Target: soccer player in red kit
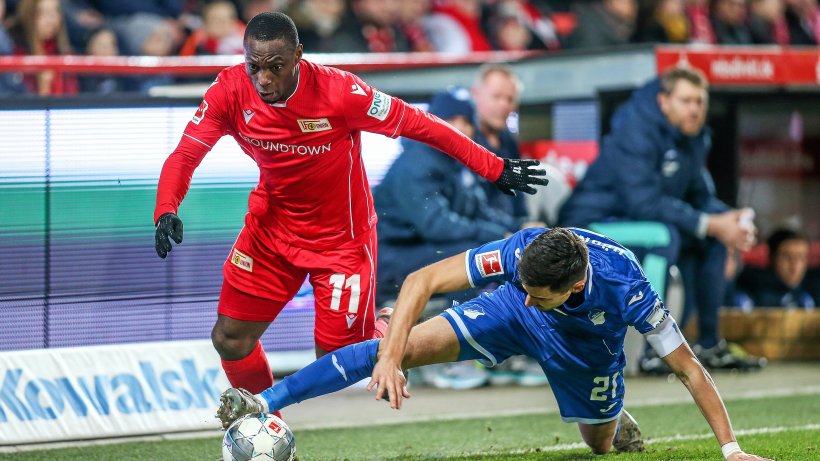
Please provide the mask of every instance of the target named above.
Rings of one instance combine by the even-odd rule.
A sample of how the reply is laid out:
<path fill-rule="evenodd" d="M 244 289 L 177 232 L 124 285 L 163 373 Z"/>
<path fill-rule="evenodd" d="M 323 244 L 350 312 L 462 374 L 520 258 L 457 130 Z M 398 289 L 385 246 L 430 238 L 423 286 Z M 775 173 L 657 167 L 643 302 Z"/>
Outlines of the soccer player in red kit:
<path fill-rule="evenodd" d="M 503 160 L 476 144 L 443 121 L 367 85 L 353 74 L 305 61 L 295 24 L 282 13 L 263 13 L 250 20 L 244 36 L 245 63 L 224 69 L 206 92 L 204 100 L 185 129 L 180 143 L 164 163 L 159 181 L 155 213 L 157 254 L 164 259 L 171 248 L 170 240 L 182 242 L 182 223 L 176 212 L 190 185 L 192 174 L 206 154 L 223 135 L 231 135 L 260 168 L 260 182 L 250 195 L 245 224 L 223 267 L 224 278 L 212 340 L 231 385 L 257 393 L 271 386 L 273 378 L 259 338 L 308 277 L 315 293 L 315 340 L 317 356 L 378 335 L 375 316 L 376 216 L 360 152 L 360 131 L 369 131 L 393 137 L 406 136 L 447 152 L 508 193 L 518 190 L 534 194 L 531 184 L 547 184 L 542 171 L 532 168 L 536 161 Z"/>

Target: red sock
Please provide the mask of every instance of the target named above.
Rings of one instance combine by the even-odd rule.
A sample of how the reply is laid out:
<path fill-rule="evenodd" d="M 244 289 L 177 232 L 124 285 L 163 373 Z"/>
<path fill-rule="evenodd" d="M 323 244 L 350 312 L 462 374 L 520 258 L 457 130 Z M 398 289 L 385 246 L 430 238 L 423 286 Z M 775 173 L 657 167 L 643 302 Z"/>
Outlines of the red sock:
<path fill-rule="evenodd" d="M 256 346 L 250 354 L 244 358 L 232 361 L 222 360 L 222 366 L 227 376 L 229 381 L 233 387 L 241 387 L 255 394 L 261 393 L 264 390 L 273 385 L 273 376 L 262 346 L 261 342 L 257 342 Z"/>
<path fill-rule="evenodd" d="M 372 339 L 384 338 L 386 334 L 391 316 L 392 318 L 393 308 L 391 307 L 384 307 L 376 312 L 376 317 Z"/>
<path fill-rule="evenodd" d="M 388 326 L 388 322 L 382 318 L 375 321 L 374 330 L 372 339 L 383 338 L 385 337 Z"/>

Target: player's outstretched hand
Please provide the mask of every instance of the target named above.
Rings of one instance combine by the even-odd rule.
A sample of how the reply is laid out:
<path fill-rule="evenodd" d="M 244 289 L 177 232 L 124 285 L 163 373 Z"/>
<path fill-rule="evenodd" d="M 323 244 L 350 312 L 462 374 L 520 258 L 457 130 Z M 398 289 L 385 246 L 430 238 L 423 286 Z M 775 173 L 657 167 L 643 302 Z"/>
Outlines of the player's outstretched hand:
<path fill-rule="evenodd" d="M 406 378 L 398 363 L 391 360 L 381 359 L 375 365 L 370 382 L 367 387 L 368 392 L 376 389 L 375 400 L 381 400 L 386 394 L 392 409 L 401 409 L 402 398 L 410 398 L 411 394 L 407 391 L 406 384 Z"/>
<path fill-rule="evenodd" d="M 730 454 L 726 461 L 773 461 L 772 459 L 759 456 L 752 454 L 748 454 L 742 451 L 741 451 Z"/>
<path fill-rule="evenodd" d="M 159 257 L 164 259 L 172 249 L 171 239 L 178 244 L 182 242 L 183 236 L 183 224 L 180 218 L 174 213 L 166 213 L 160 216 L 157 222 L 155 236 L 155 248 Z"/>
<path fill-rule="evenodd" d="M 538 176 L 546 176 L 545 169 L 535 168 L 540 163 L 536 160 L 504 159 L 504 168 L 500 176 L 494 183 L 501 191 L 508 195 L 516 196 L 516 191 L 521 191 L 530 194 L 534 194 L 538 191 L 531 185 L 540 185 L 545 186 L 549 183 L 548 179 Z"/>

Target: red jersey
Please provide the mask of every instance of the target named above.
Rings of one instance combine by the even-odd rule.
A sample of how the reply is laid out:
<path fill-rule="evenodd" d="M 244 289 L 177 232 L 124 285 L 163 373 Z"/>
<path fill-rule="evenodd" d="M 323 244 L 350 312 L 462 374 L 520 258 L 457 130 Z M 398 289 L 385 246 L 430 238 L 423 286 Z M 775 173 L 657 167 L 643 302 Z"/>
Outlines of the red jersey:
<path fill-rule="evenodd" d="M 360 132 L 367 131 L 394 137 L 403 136 L 423 142 L 451 155 L 487 179 L 496 181 L 503 168 L 503 160 L 477 144 L 442 120 L 369 86 L 353 74 L 303 60 L 299 61 L 299 74 L 296 90 L 287 100 L 270 105 L 261 100 L 241 64 L 224 69 L 206 92 L 203 102 L 184 131 L 181 141 L 165 162 L 159 181 L 154 222 L 164 213 L 176 212 L 189 187 L 193 171 L 219 139 L 226 134 L 231 135 L 247 155 L 254 159 L 260 169 L 260 181 L 249 197 L 249 211 L 277 237 L 296 247 L 319 250 L 336 248 L 363 241 L 376 220 L 372 197 L 361 156 Z"/>

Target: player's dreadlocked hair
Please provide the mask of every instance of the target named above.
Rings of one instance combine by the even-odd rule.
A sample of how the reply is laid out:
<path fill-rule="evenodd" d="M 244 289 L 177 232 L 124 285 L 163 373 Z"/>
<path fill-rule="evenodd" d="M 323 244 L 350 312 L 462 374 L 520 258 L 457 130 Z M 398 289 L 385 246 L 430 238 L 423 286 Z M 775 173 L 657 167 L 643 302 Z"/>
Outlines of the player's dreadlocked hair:
<path fill-rule="evenodd" d="M 532 287 L 545 287 L 554 292 L 565 292 L 574 284 L 584 278 L 587 268 L 589 257 L 588 249 L 581 237 L 566 229 L 557 227 L 549 230 L 536 237 L 523 251 L 518 265 L 519 278 L 523 284 Z"/>
<path fill-rule="evenodd" d="M 295 48 L 299 43 L 298 33 L 295 24 L 289 16 L 279 12 L 264 12 L 253 17 L 249 22 L 245 30 L 244 37 L 245 42 L 251 38 L 260 41 L 269 41 L 281 39 L 290 44 Z"/>

